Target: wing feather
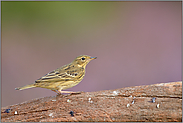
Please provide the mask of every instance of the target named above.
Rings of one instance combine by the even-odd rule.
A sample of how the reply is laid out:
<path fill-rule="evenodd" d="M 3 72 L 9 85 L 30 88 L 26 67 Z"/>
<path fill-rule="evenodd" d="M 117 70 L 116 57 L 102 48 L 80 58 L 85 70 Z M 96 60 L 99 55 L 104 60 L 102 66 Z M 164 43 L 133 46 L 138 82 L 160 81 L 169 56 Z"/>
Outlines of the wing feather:
<path fill-rule="evenodd" d="M 59 68 L 55 70 L 50 72 L 44 76 L 36 80 L 35 83 L 50 82 L 59 82 L 64 81 L 62 82 L 67 81 L 73 81 L 82 74 L 83 71 L 81 71 L 85 69 L 80 70 L 82 69 L 77 70 L 79 69 L 75 67 L 70 67 L 70 65 L 67 66 L 63 66 L 62 68 Z"/>

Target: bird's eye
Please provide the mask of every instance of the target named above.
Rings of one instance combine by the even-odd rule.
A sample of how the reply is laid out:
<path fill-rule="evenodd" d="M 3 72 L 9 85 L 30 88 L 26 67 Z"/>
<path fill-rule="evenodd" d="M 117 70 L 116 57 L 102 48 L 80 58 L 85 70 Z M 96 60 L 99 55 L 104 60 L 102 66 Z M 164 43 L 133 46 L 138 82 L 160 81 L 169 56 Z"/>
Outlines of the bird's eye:
<path fill-rule="evenodd" d="M 83 58 L 82 56 L 81 60 L 85 60 L 84 56 Z"/>

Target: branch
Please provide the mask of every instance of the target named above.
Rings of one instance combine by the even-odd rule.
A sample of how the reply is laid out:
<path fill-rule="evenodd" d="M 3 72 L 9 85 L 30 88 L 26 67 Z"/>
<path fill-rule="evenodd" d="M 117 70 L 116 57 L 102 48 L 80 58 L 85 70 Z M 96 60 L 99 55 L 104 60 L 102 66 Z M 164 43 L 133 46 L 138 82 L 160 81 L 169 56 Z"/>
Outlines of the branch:
<path fill-rule="evenodd" d="M 1 108 L 1 121 L 4 122 L 68 122 L 80 122 L 78 121 L 87 122 L 182 122 L 182 82 L 172 82 L 170 83 L 163 83 L 151 85 L 146 85 L 130 87 L 123 88 L 112 90 L 107 90 L 95 92 L 82 92 L 81 94 L 73 95 L 75 94 L 67 95 L 58 95 L 49 97 L 45 97 L 25 102 L 18 104 L 5 107 Z M 10 113 L 3 113 L 7 109 L 11 109 Z M 152 103 L 152 98 L 156 102 Z"/>

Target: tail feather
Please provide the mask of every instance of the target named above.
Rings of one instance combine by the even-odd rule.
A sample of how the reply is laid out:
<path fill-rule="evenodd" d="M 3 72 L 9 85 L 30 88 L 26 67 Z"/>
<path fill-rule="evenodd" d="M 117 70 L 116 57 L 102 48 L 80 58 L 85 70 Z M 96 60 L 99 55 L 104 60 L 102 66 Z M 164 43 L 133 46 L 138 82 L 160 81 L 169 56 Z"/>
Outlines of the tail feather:
<path fill-rule="evenodd" d="M 22 86 L 24 87 L 18 87 L 14 89 L 16 90 L 22 90 L 35 87 L 34 84 L 29 84 L 31 85 Z"/>

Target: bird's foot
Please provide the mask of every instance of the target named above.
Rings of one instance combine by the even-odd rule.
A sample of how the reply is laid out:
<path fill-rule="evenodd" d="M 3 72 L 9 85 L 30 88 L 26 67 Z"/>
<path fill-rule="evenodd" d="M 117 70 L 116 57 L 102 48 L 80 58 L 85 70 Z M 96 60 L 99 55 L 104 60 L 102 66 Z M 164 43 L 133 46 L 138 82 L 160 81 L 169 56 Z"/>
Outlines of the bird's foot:
<path fill-rule="evenodd" d="M 71 95 L 80 94 L 83 92 L 81 91 L 76 92 L 70 91 L 62 91 L 58 90 L 58 91 L 60 94 L 65 93 L 67 93 Z"/>

